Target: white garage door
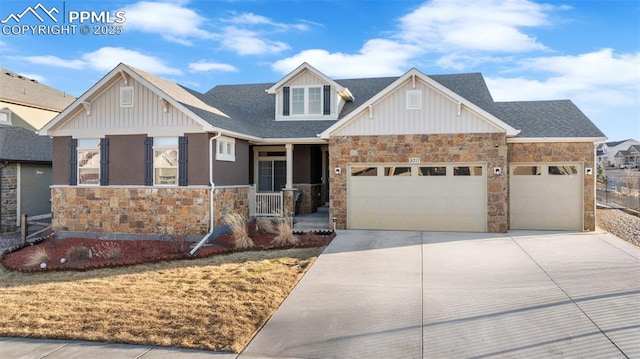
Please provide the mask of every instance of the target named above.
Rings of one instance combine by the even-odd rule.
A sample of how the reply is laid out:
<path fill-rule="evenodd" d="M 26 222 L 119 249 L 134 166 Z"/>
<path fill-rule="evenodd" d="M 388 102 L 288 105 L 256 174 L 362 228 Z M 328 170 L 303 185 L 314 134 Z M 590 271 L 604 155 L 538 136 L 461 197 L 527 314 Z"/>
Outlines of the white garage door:
<path fill-rule="evenodd" d="M 578 164 L 510 164 L 510 229 L 575 230 L 582 230 L 583 210 L 582 211 L 583 185 L 582 166 Z"/>
<path fill-rule="evenodd" d="M 411 165 L 406 164 L 353 164 L 348 167 L 348 228 L 357 229 L 431 230 L 436 231 L 470 231 L 485 232 L 487 228 L 487 180 L 485 164 L 419 164 Z"/>

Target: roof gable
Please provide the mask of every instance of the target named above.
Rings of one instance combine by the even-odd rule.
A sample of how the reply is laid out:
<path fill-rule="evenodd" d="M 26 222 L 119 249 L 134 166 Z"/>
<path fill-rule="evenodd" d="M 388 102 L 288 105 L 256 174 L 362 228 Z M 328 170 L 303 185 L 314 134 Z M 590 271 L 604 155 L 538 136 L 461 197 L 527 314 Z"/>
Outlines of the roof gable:
<path fill-rule="evenodd" d="M 156 109 L 146 109 L 152 111 L 159 110 L 160 114 L 175 110 L 198 126 L 205 131 L 211 131 L 215 130 L 209 123 L 196 114 L 192 109 L 198 109 L 214 116 L 227 117 L 224 113 L 207 104 L 184 88 L 174 83 L 121 63 L 112 70 L 61 113 L 54 118 L 38 132 L 42 135 L 52 135 L 64 126 L 78 114 L 85 110 L 90 117 L 93 102 L 97 100 L 115 86 L 120 83 L 127 85 L 137 82 L 143 88 L 148 90 L 156 98 L 152 99 L 159 104 Z M 113 128 L 114 133 L 128 133 L 122 128 L 118 129 Z M 87 126 L 91 127 L 91 118 L 86 118 Z M 186 124 L 187 120 L 183 118 L 182 125 Z M 163 130 L 155 127 L 155 130 L 160 132 Z M 112 102 L 110 106 L 116 106 Z"/>
<path fill-rule="evenodd" d="M 268 94 L 275 94 L 283 87 L 288 85 L 302 75 L 307 72 L 311 74 L 327 85 L 332 86 L 339 95 L 347 101 L 353 101 L 353 96 L 348 88 L 344 87 L 321 72 L 312 66 L 305 62 L 299 66 L 269 88 L 266 90 Z"/>
<path fill-rule="evenodd" d="M 363 120 L 363 116 L 372 119 L 376 116 L 376 107 L 381 104 L 384 100 L 409 84 L 412 89 L 419 84 L 430 92 L 432 98 L 444 99 L 443 103 L 449 113 L 453 110 L 457 116 L 462 116 L 463 127 L 476 132 L 504 132 L 509 136 L 515 136 L 520 131 L 512 127 L 452 90 L 414 68 L 395 80 L 385 88 L 321 134 L 321 138 L 328 138 L 333 135 L 340 135 L 353 134 L 359 131 L 363 131 L 363 127 L 351 124 Z M 379 124 L 380 129 L 368 133 L 385 134 L 390 133 L 402 134 L 398 132 L 411 133 L 406 131 L 428 131 L 425 133 L 456 133 L 461 127 L 452 122 L 452 118 L 448 115 L 442 118 L 421 110 L 408 110 L 420 115 L 408 115 L 416 118 L 411 120 L 415 124 L 409 125 L 412 129 L 408 130 L 404 124 L 397 126 L 390 125 L 393 116 L 384 116 L 383 120 L 388 124 Z M 436 111 L 436 108 L 428 108 L 428 111 Z M 395 106 L 401 106 L 402 100 L 398 100 L 400 104 Z M 350 125 L 351 129 L 345 130 Z M 376 133 L 381 131 L 385 133 Z M 346 132 L 342 132 L 343 128 Z"/>

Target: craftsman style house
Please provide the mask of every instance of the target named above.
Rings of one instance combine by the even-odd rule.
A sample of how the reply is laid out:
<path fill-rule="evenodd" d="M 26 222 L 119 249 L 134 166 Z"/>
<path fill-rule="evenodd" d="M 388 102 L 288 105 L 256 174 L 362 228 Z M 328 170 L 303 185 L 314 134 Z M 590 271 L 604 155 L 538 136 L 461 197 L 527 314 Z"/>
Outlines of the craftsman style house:
<path fill-rule="evenodd" d="M 230 212 L 257 215 L 308 213 L 327 203 L 337 228 L 348 228 L 499 232 L 515 229 L 545 229 L 594 230 L 595 226 L 594 172 L 596 143 L 605 140 L 603 133 L 570 101 L 494 102 L 480 73 L 428 76 L 414 68 L 399 77 L 334 80 L 305 63 L 276 83 L 217 86 L 203 94 L 121 63 L 43 128 L 39 134 L 53 137 L 53 223 L 56 231 L 118 233 L 151 235 L 181 231 L 202 235 L 220 223 L 221 217 Z"/>

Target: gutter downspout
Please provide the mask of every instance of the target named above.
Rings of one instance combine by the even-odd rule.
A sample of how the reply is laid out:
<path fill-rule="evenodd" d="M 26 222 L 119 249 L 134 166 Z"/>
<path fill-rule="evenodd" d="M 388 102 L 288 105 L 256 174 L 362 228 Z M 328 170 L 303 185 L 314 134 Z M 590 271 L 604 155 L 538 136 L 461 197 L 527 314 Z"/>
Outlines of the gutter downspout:
<path fill-rule="evenodd" d="M 215 210 L 214 197 L 215 185 L 213 176 L 214 172 L 213 170 L 214 164 L 214 151 L 213 142 L 219 138 L 223 134 L 219 131 L 217 134 L 209 139 L 209 174 L 210 196 L 210 227 L 209 231 L 198 243 L 189 253 L 191 257 L 209 238 L 212 235 L 215 228 L 214 211 Z"/>

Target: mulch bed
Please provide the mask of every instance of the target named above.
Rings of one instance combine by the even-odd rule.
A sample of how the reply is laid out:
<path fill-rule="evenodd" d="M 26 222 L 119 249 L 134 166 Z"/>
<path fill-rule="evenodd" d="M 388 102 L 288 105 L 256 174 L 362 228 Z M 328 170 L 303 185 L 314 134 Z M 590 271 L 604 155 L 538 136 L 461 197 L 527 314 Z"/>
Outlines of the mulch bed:
<path fill-rule="evenodd" d="M 106 240 L 83 238 L 47 239 L 37 244 L 6 254 L 1 260 L 4 267 L 11 270 L 26 272 L 34 272 L 54 270 L 89 270 L 98 268 L 115 267 L 173 260 L 200 258 L 241 251 L 252 251 L 297 248 L 321 247 L 328 245 L 335 236 L 335 233 L 308 233 L 297 235 L 300 240 L 296 245 L 279 246 L 272 243 L 275 234 L 255 233 L 252 238 L 255 246 L 249 249 L 234 249 L 235 240 L 231 234 L 227 234 L 215 239 L 211 246 L 202 246 L 193 256 L 189 256 L 189 252 L 193 243 L 179 240 Z M 41 269 L 39 265 L 27 266 L 28 260 L 38 248 L 44 248 L 49 258 L 45 269 Z M 68 257 L 69 249 L 83 247 L 91 249 L 92 258 L 88 259 L 72 260 Z M 115 258 L 109 259 L 104 257 L 108 250 L 115 247 L 119 248 L 119 255 Z M 65 258 L 65 262 L 61 263 L 61 258 Z"/>

